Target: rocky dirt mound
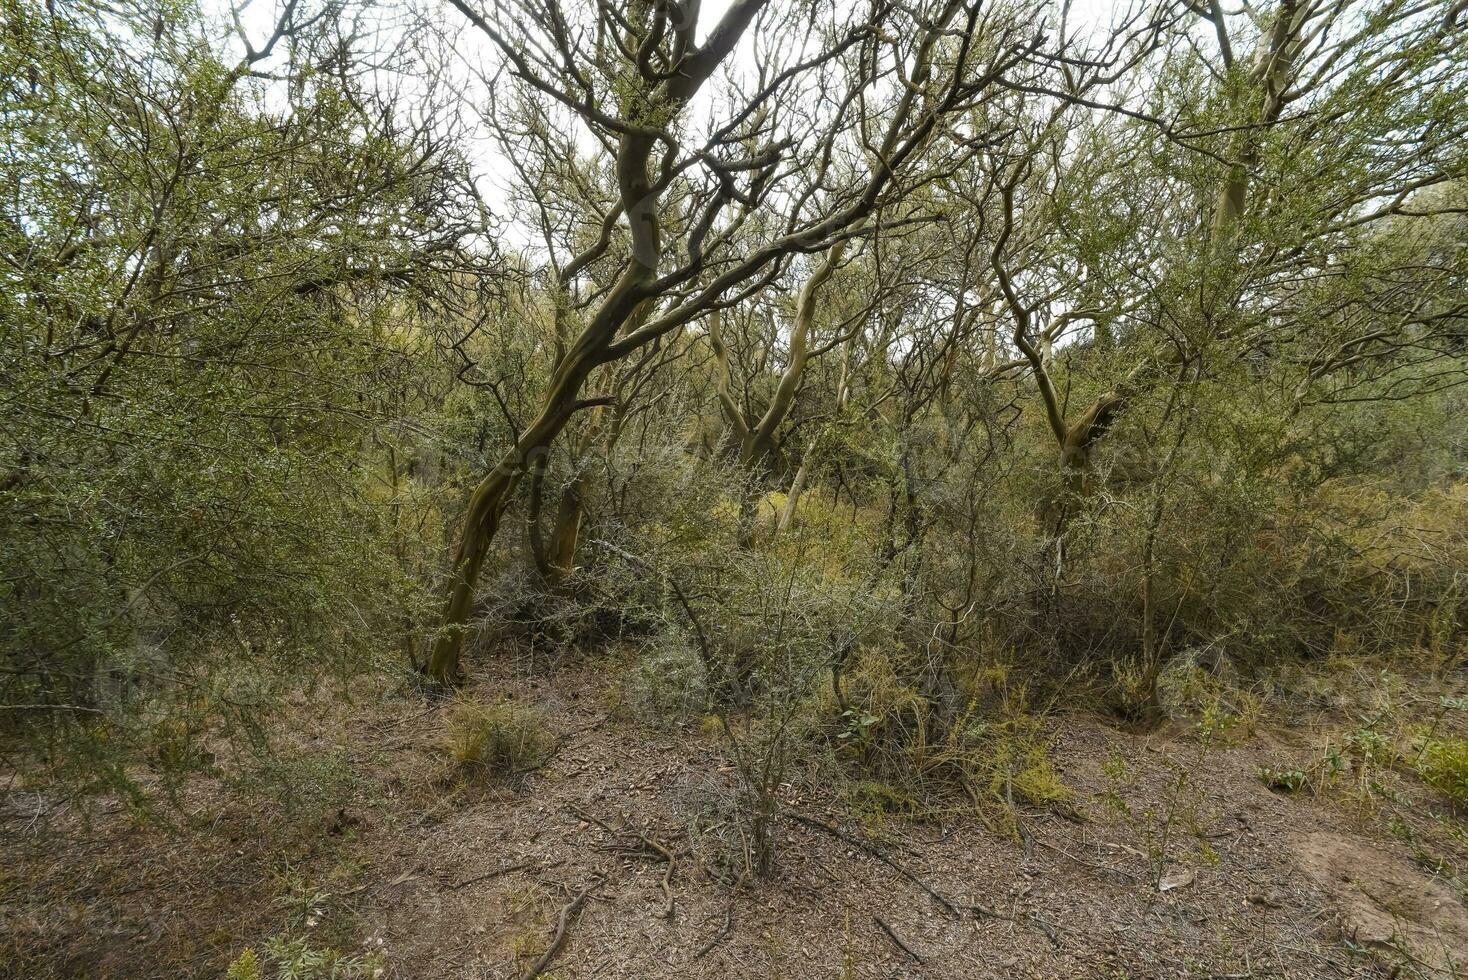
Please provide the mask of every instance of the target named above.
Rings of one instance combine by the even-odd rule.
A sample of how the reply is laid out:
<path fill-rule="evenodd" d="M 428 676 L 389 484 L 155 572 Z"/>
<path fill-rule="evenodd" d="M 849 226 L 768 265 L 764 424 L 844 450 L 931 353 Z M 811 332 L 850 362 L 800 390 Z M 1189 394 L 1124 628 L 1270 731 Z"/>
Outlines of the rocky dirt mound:
<path fill-rule="evenodd" d="M 1411 954 L 1424 966 L 1450 976 L 1458 976 L 1468 969 L 1468 909 L 1452 891 L 1407 859 L 1388 852 L 1363 840 L 1327 832 L 1316 832 L 1296 840 L 1293 847 L 1296 863 L 1327 896 L 1332 910 L 1338 917 L 1344 938 L 1363 946 L 1387 947 Z"/>

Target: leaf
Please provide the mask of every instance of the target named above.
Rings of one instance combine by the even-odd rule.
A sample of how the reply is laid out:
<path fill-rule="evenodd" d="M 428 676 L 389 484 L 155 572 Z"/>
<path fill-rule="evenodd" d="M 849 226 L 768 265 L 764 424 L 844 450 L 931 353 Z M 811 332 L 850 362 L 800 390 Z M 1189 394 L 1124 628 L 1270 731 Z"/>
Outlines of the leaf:
<path fill-rule="evenodd" d="M 1196 873 L 1191 869 L 1182 869 L 1164 876 L 1159 880 L 1158 887 L 1159 892 L 1165 892 L 1190 885 L 1196 880 Z"/>

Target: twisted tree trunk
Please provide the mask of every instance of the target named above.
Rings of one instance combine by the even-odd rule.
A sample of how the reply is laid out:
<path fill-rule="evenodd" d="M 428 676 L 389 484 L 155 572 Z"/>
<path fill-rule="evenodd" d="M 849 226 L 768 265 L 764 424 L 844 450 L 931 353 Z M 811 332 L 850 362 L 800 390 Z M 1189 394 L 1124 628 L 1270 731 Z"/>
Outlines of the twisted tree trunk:
<path fill-rule="evenodd" d="M 555 440 L 579 408 L 587 407 L 577 399 L 584 381 L 605 355 L 605 350 L 642 299 L 643 286 L 652 278 L 653 269 L 634 259 L 554 373 L 539 415 L 472 493 L 464 516 L 444 607 L 442 626 L 422 670 L 431 680 L 444 685 L 457 682 L 464 637 L 473 606 L 474 589 L 488 551 L 518 483 L 532 465 L 540 465 Z"/>

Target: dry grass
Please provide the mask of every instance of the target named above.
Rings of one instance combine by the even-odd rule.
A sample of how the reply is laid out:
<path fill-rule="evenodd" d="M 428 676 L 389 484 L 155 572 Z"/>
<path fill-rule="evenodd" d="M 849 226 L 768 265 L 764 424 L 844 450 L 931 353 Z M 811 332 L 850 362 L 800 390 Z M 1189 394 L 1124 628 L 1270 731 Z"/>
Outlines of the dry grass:
<path fill-rule="evenodd" d="M 540 714 L 535 710 L 506 703 L 488 705 L 468 700 L 461 700 L 455 706 L 450 718 L 448 751 L 455 763 L 465 771 L 500 778 L 521 774 L 541 764 L 551 750 L 552 742 Z"/>

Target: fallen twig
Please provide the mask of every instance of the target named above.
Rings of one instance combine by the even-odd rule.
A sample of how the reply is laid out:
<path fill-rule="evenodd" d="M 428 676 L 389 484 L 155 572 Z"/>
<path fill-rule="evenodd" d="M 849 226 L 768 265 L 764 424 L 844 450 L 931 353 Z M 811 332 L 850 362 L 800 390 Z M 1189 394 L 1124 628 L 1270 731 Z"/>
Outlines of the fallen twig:
<path fill-rule="evenodd" d="M 573 806 L 567 806 L 565 811 L 586 822 L 595 824 L 608 834 L 614 836 L 618 835 L 618 831 L 599 818 Z"/>
<path fill-rule="evenodd" d="M 1033 840 L 1039 845 L 1060 854 L 1075 863 L 1099 872 L 1117 875 L 1132 881 L 1141 881 L 1137 876 L 1123 869 L 1095 863 L 1080 857 L 1046 840 L 1037 837 Z"/>
<path fill-rule="evenodd" d="M 731 891 L 723 924 L 716 934 L 693 954 L 692 960 L 698 960 L 708 953 L 727 936 L 732 927 L 734 907 L 738 891 L 744 880 L 742 873 L 735 883 Z"/>
<path fill-rule="evenodd" d="M 420 710 L 386 723 L 375 726 L 377 734 L 381 734 L 423 717 L 443 707 L 443 703 L 433 703 Z"/>
<path fill-rule="evenodd" d="M 521 980 L 535 980 L 547 967 L 563 946 L 567 937 L 569 924 L 583 906 L 588 895 L 593 889 L 602 883 L 603 879 L 598 877 L 585 887 L 566 905 L 560 911 L 556 931 L 549 946 L 523 976 Z"/>
<path fill-rule="evenodd" d="M 1035 912 L 1027 912 L 1025 916 L 1026 920 L 1040 930 L 1057 950 L 1063 949 L 1063 945 L 1048 922 Z"/>
<path fill-rule="evenodd" d="M 896 945 L 920 966 L 925 964 L 925 959 L 904 942 L 881 916 L 873 915 L 873 920 L 892 941 Z"/>
<path fill-rule="evenodd" d="M 545 870 L 560 865 L 563 861 L 557 861 L 547 865 L 541 865 L 533 861 L 527 861 L 500 868 L 454 883 L 442 885 L 444 891 L 457 891 L 477 883 L 504 875 L 531 868 L 539 870 Z"/>
<path fill-rule="evenodd" d="M 818 820 L 795 813 L 788 813 L 790 818 L 802 824 L 822 831 L 861 849 L 909 880 L 949 913 L 958 916 L 965 912 L 979 914 L 995 918 L 1005 918 L 1002 914 L 983 906 L 975 904 L 958 905 L 929 885 L 916 874 L 898 863 L 882 850 L 871 843 Z"/>

